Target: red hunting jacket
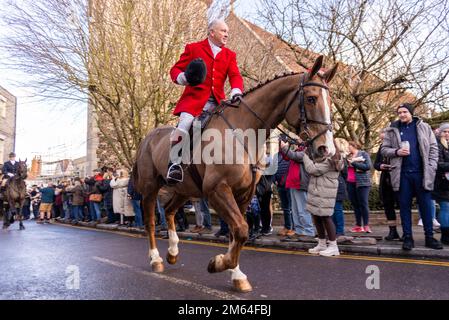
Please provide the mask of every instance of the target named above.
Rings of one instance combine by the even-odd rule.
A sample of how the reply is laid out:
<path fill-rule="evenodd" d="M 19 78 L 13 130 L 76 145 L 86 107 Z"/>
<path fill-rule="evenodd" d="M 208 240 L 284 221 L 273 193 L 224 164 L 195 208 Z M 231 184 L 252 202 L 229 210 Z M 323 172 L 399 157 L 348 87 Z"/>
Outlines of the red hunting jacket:
<path fill-rule="evenodd" d="M 178 61 L 171 69 L 170 74 L 173 81 L 177 84 L 177 78 L 180 73 L 185 71 L 189 63 L 196 58 L 202 58 L 207 66 L 207 74 L 205 82 L 195 87 L 189 86 L 186 87 L 173 113 L 174 115 L 178 115 L 182 112 L 186 112 L 196 116 L 200 115 L 209 97 L 213 94 L 216 100 L 220 102 L 225 99 L 224 84 L 228 76 L 231 88 L 239 88 L 243 93 L 243 80 L 238 68 L 236 60 L 236 53 L 227 48 L 223 47 L 221 51 L 217 55 L 215 59 L 211 48 L 207 38 L 203 41 L 186 45 L 185 50 Z"/>

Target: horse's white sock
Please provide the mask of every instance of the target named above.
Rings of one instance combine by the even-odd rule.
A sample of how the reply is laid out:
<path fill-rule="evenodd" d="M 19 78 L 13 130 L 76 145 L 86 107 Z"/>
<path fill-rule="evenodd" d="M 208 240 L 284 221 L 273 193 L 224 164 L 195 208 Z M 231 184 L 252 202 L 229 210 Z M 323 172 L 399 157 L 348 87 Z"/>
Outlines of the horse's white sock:
<path fill-rule="evenodd" d="M 246 280 L 247 278 L 247 276 L 239 269 L 239 265 L 237 265 L 237 267 L 233 269 L 230 269 L 230 271 L 232 274 L 231 280 Z"/>
<path fill-rule="evenodd" d="M 169 230 L 168 232 L 169 238 L 169 246 L 168 251 L 170 255 L 176 257 L 179 253 L 178 245 L 179 241 L 176 231 Z"/>
<path fill-rule="evenodd" d="M 149 251 L 149 256 L 151 261 L 150 264 L 153 265 L 155 263 L 162 263 L 163 261 L 159 254 L 159 253 L 158 249 L 153 249 Z"/>

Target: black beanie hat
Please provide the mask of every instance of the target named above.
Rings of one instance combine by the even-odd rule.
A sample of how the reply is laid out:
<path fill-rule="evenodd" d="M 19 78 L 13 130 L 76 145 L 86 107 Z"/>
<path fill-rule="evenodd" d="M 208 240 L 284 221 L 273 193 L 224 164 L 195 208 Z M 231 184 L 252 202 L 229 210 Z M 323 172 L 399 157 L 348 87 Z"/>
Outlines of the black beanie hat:
<path fill-rule="evenodd" d="M 414 111 L 414 108 L 412 104 L 408 103 L 404 103 L 404 104 L 399 105 L 397 109 L 397 111 L 401 108 L 406 108 L 410 113 L 411 114 L 413 115 Z"/>

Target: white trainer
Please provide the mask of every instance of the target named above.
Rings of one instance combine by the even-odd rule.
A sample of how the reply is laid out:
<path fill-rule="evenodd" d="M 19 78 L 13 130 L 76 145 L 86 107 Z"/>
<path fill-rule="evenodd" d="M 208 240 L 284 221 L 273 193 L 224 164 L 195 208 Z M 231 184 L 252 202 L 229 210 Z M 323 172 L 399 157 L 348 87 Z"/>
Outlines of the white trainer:
<path fill-rule="evenodd" d="M 338 256 L 340 255 L 338 247 L 336 241 L 330 241 L 328 246 L 327 249 L 319 252 L 319 255 L 329 257 L 334 256 Z"/>
<path fill-rule="evenodd" d="M 326 239 L 318 239 L 318 245 L 315 247 L 308 250 L 309 253 L 314 254 L 318 254 L 322 251 L 326 250 L 327 248 Z"/>
<path fill-rule="evenodd" d="M 423 226 L 423 224 L 422 219 L 419 219 L 418 226 Z"/>
<path fill-rule="evenodd" d="M 436 228 L 440 227 L 440 223 L 435 219 L 433 219 L 433 227 Z"/>

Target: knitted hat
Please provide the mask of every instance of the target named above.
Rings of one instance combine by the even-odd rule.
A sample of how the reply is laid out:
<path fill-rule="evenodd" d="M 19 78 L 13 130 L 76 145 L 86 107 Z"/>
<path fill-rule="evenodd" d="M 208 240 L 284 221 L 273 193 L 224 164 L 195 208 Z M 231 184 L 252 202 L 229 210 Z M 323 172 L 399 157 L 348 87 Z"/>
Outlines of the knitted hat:
<path fill-rule="evenodd" d="M 445 122 L 447 123 L 442 123 L 439 128 L 439 131 L 440 133 L 444 131 L 444 130 L 448 130 L 449 128 L 449 123 Z"/>
<path fill-rule="evenodd" d="M 397 111 L 401 108 L 406 108 L 410 113 L 411 114 L 413 115 L 414 109 L 413 105 L 409 103 L 406 103 L 399 105 L 397 109 Z"/>

